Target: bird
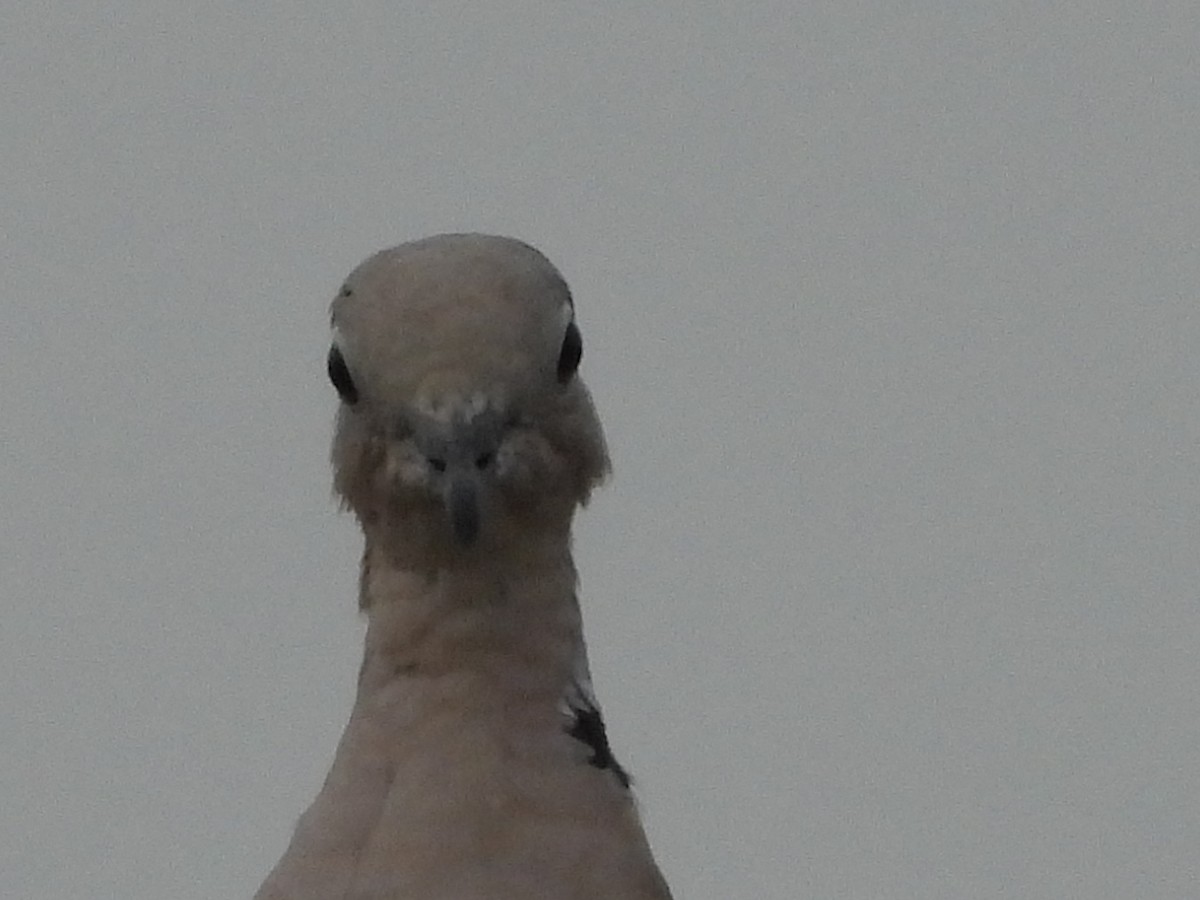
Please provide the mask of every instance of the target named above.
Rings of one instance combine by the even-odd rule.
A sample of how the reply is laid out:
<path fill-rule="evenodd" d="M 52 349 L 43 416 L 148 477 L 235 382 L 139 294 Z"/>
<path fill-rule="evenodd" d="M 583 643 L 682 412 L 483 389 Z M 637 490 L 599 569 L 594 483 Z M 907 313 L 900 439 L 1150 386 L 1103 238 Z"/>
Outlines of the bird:
<path fill-rule="evenodd" d="M 571 520 L 611 469 L 604 433 L 581 374 L 582 340 L 569 285 L 539 250 L 513 237 L 464 233 L 434 235 L 380 251 L 353 269 L 331 303 L 332 340 L 325 366 L 338 403 L 331 454 L 335 495 L 357 519 L 364 537 L 357 594 L 367 627 L 354 704 L 327 776 L 315 799 L 299 819 L 287 848 L 254 897 L 259 900 L 670 900 L 670 890 L 652 854 L 631 789 L 630 777 L 614 756 L 590 679 L 572 551 Z"/>

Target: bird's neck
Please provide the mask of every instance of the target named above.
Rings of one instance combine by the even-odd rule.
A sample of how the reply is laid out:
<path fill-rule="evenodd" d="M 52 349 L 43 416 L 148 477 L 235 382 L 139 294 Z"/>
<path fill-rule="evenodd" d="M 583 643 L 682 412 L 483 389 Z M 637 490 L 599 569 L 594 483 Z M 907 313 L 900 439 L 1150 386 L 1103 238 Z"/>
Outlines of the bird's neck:
<path fill-rule="evenodd" d="M 582 651 L 581 622 L 575 593 L 576 572 L 571 556 L 568 532 L 523 544 L 520 553 L 479 553 L 436 568 L 400 563 L 369 535 L 362 570 L 362 601 L 369 620 L 359 687 L 359 699 L 400 685 L 423 685 L 475 696 L 481 701 L 504 704 L 534 702 L 557 706 Z"/>

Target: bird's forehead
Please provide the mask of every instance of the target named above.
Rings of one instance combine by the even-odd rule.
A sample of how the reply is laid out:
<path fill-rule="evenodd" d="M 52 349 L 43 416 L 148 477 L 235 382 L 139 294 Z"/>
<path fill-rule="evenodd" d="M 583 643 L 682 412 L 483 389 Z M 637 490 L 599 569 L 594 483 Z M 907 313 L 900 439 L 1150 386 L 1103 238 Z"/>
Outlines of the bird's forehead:
<path fill-rule="evenodd" d="M 332 307 L 335 338 L 355 367 L 389 391 L 399 391 L 411 398 L 432 379 L 463 391 L 501 384 L 518 391 L 528 379 L 543 380 L 553 372 L 562 335 L 573 314 L 570 294 L 560 274 L 536 250 L 513 240 L 472 235 L 451 235 L 408 244 L 376 254 L 353 271 Z"/>

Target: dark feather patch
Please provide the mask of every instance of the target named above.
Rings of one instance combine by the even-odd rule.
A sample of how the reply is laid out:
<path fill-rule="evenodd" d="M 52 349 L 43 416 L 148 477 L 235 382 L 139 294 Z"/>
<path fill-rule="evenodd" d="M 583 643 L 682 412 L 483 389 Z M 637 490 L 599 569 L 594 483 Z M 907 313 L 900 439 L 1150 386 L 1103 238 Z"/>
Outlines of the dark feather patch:
<path fill-rule="evenodd" d="M 567 730 L 569 735 L 587 745 L 593 753 L 588 761 L 590 765 L 602 770 L 611 770 L 623 786 L 629 788 L 630 779 L 627 773 L 614 757 L 608 742 L 605 726 L 599 709 L 589 704 L 581 708 L 571 707 L 572 718 L 570 726 Z"/>

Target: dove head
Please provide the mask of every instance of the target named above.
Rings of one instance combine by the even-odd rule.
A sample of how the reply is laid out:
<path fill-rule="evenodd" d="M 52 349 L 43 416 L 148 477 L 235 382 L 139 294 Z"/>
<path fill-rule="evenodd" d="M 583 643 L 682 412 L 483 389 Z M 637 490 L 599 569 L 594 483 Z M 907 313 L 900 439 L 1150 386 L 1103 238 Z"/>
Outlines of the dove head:
<path fill-rule="evenodd" d="M 582 346 L 569 290 L 563 278 L 542 254 L 522 242 L 493 235 L 438 235 L 382 251 L 367 259 L 351 273 L 332 305 L 333 340 L 328 359 L 329 376 L 341 400 L 332 452 L 336 491 L 359 518 L 369 539 L 384 541 L 401 562 L 447 565 L 475 554 L 526 544 L 538 534 L 566 538 L 574 510 L 608 471 L 604 437 L 588 393 L 577 374 Z"/>

